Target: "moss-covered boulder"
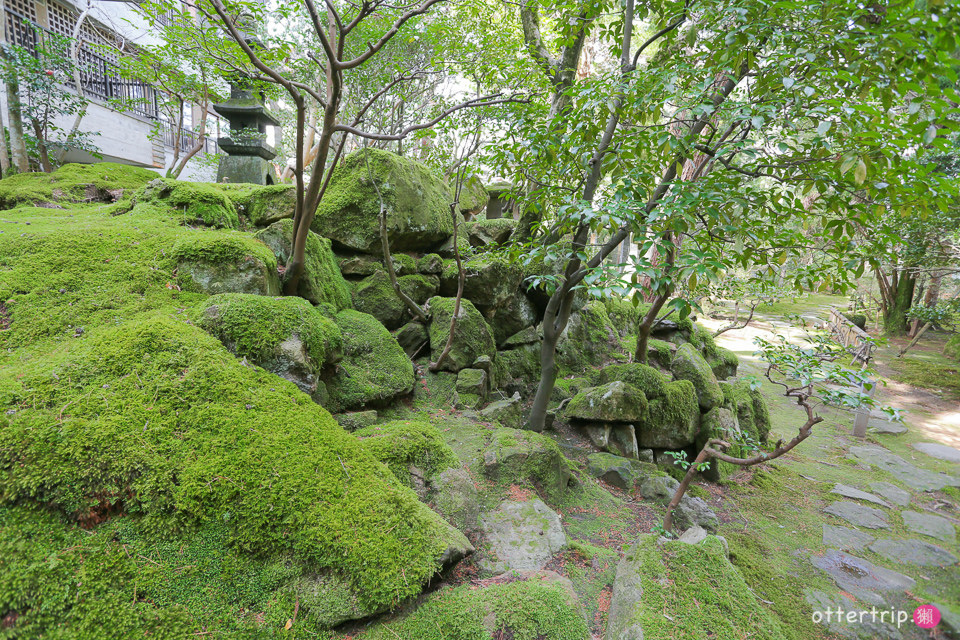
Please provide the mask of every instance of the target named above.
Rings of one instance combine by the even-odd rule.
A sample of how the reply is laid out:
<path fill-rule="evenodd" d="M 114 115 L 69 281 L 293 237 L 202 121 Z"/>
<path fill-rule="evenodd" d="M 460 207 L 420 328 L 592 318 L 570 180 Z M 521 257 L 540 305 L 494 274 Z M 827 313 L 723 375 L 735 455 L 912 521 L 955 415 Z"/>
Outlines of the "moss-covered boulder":
<path fill-rule="evenodd" d="M 523 391 L 539 382 L 541 369 L 540 362 L 540 346 L 535 343 L 521 345 L 513 349 L 498 351 L 495 361 L 495 369 L 494 386 L 501 388 L 507 392 Z"/>
<path fill-rule="evenodd" d="M 630 300 L 617 296 L 610 296 L 603 301 L 606 310 L 610 319 L 611 324 L 616 328 L 621 337 L 625 337 L 629 335 L 636 335 L 639 321 L 642 308 L 634 305 Z"/>
<path fill-rule="evenodd" d="M 443 260 L 439 254 L 434 253 L 430 253 L 422 256 L 417 262 L 417 271 L 422 274 L 427 275 L 435 275 L 439 276 L 443 270 Z"/>
<path fill-rule="evenodd" d="M 772 640 L 785 640 L 786 636 L 777 619 L 768 612 L 739 571 L 727 557 L 723 540 L 709 535 L 693 545 L 683 541 L 666 541 L 655 534 L 645 534 L 627 550 L 617 569 L 609 611 L 606 640 L 617 640 L 632 638 L 723 638 L 754 637 Z"/>
<path fill-rule="evenodd" d="M 363 254 L 358 254 L 347 256 L 337 256 L 337 262 L 343 276 L 348 277 L 366 277 L 384 269 L 381 261 L 374 256 Z"/>
<path fill-rule="evenodd" d="M 319 205 L 312 228 L 316 233 L 331 239 L 336 247 L 377 255 L 382 252 L 379 220 L 382 196 L 387 213 L 387 227 L 391 250 L 400 252 L 434 249 L 453 234 L 453 222 L 449 208 L 452 196 L 442 179 L 421 163 L 383 150 L 368 149 L 358 151 L 343 159 L 335 170 L 325 194 Z"/>
<path fill-rule="evenodd" d="M 523 292 L 517 291 L 503 303 L 485 313 L 492 330 L 497 345 L 503 347 L 508 339 L 525 330 L 533 327 L 539 319 L 535 308 Z"/>
<path fill-rule="evenodd" d="M 698 403 L 704 412 L 722 404 L 724 399 L 723 392 L 709 364 L 693 344 L 687 343 L 679 347 L 671 365 L 671 369 L 676 379 L 690 381 L 696 390 Z"/>
<path fill-rule="evenodd" d="M 602 301 L 591 301 L 579 311 L 573 314 L 558 341 L 557 363 L 563 368 L 573 372 L 581 372 L 591 368 L 598 367 L 621 356 L 619 334 L 612 325 Z"/>
<path fill-rule="evenodd" d="M 0 584 L 18 586 L 4 592 L 4 611 L 15 611 L 18 637 L 97 637 L 106 619 L 126 637 L 153 635 L 184 638 L 204 629 L 235 637 L 254 624 L 242 611 L 265 612 L 259 631 L 279 631 L 298 609 L 297 622 L 314 631 L 384 610 L 417 593 L 442 567 L 470 550 L 467 539 L 419 502 L 414 494 L 295 386 L 260 369 L 247 366 L 199 328 L 164 313 L 152 313 L 69 343 L 55 357 L 22 361 L 0 373 L 0 401 L 18 409 L 0 413 Z"/>
<path fill-rule="evenodd" d="M 336 412 L 367 407 L 381 407 L 402 396 L 409 394 L 413 389 L 415 378 L 412 363 L 390 332 L 371 315 L 352 310 L 346 310 L 337 314 L 334 319 L 342 334 L 344 359 L 339 363 L 336 375 L 326 381 L 326 389 L 329 394 L 328 408 Z"/>
<path fill-rule="evenodd" d="M 648 401 L 643 392 L 631 384 L 620 381 L 616 381 L 583 390 L 571 399 L 565 410 L 567 417 L 573 420 L 593 422 L 639 423 L 647 419 Z"/>
<path fill-rule="evenodd" d="M 198 224 L 211 227 L 234 229 L 239 228 L 239 216 L 236 204 L 218 185 L 192 182 L 187 182 L 165 178 L 157 178 L 144 186 L 136 195 L 137 202 L 157 204 L 172 209 L 175 215 L 187 224 Z"/>
<path fill-rule="evenodd" d="M 520 283 L 521 273 L 519 267 L 513 262 L 504 257 L 492 255 L 482 255 L 464 261 L 463 266 L 465 273 L 463 296 L 471 301 L 478 308 L 487 311 L 504 304 L 514 296 Z M 458 289 L 459 274 L 455 260 L 448 260 L 444 264 L 440 285 L 440 294 L 446 296 L 455 296 Z"/>
<path fill-rule="evenodd" d="M 571 582 L 552 571 L 507 573 L 499 578 L 484 581 L 482 586 L 470 584 L 435 591 L 415 609 L 397 619 L 375 623 L 358 636 L 358 640 L 474 640 L 492 638 L 571 640 L 589 640 L 590 634 Z"/>
<path fill-rule="evenodd" d="M 507 241 L 516 227 L 516 221 L 511 218 L 483 219 L 465 224 L 468 239 L 472 247 L 484 247 L 490 245 L 500 245 Z"/>
<path fill-rule="evenodd" d="M 766 442 L 770 427 L 770 417 L 768 405 L 759 388 L 753 388 L 748 380 L 734 380 L 720 383 L 724 396 L 724 406 L 729 409 L 736 417 L 740 430 L 745 437 L 760 443 Z"/>
<path fill-rule="evenodd" d="M 655 339 L 649 339 L 647 345 L 647 353 L 648 363 L 655 365 L 667 371 L 670 370 L 675 352 L 677 348 L 673 343 Z"/>
<path fill-rule="evenodd" d="M 429 350 L 424 348 L 429 344 L 429 335 L 426 325 L 419 322 L 413 321 L 405 324 L 394 332 L 394 336 L 404 351 L 409 357 L 414 358 L 419 354 L 425 353 Z"/>
<path fill-rule="evenodd" d="M 293 297 L 271 297 L 243 294 L 221 294 L 207 299 L 195 310 L 193 317 L 196 324 L 218 339 L 234 354 L 266 369 L 294 383 L 306 393 L 313 394 L 317 388 L 317 377 L 323 367 L 337 363 L 343 355 L 340 330 L 333 321 L 325 317 L 305 300 Z"/>
<path fill-rule="evenodd" d="M 627 458 L 604 452 L 599 452 L 588 455 L 587 473 L 611 485 L 628 492 L 647 478 L 662 474 L 653 463 L 631 458 Z"/>
<path fill-rule="evenodd" d="M 648 400 L 665 395 L 665 386 L 670 380 L 667 376 L 650 366 L 638 363 L 608 365 L 598 372 L 597 377 L 598 384 L 606 384 L 610 382 L 619 381 L 627 383 L 641 390 Z"/>
<path fill-rule="evenodd" d="M 396 293 L 388 275 L 382 271 L 378 271 L 359 282 L 352 292 L 353 305 L 356 310 L 373 316 L 389 329 L 395 329 L 403 325 L 408 316 L 408 312 L 406 306 Z"/>
<path fill-rule="evenodd" d="M 285 219 L 292 219 L 295 213 L 296 205 L 296 187 L 292 185 L 270 185 L 253 190 L 244 202 L 245 216 L 251 224 L 260 227 L 266 227 Z"/>
<path fill-rule="evenodd" d="M 739 358 L 734 352 L 722 347 L 717 347 L 706 354 L 705 354 L 707 361 L 718 380 L 725 380 L 732 377 L 735 377 L 739 366 Z"/>
<path fill-rule="evenodd" d="M 699 430 L 700 412 L 695 389 L 692 383 L 686 380 L 676 380 L 665 385 L 663 396 L 652 399 L 649 404 L 647 419 L 637 426 L 637 440 L 640 448 L 673 449 L 682 449 L 693 443 Z"/>
<path fill-rule="evenodd" d="M 415 489 L 421 488 L 436 475 L 447 469 L 459 466 L 457 456 L 444 441 L 436 427 L 425 421 L 396 420 L 356 430 L 353 435 L 360 439 L 362 447 L 376 459 L 385 464 L 401 482 Z"/>
<path fill-rule="evenodd" d="M 741 443 L 741 432 L 737 418 L 729 409 L 722 407 L 716 407 L 702 415 L 700 428 L 696 441 L 696 448 L 700 451 L 710 439 L 719 439 L 734 445 L 725 452 L 730 456 L 739 457 L 749 456 L 750 450 Z M 704 477 L 712 481 L 717 482 L 724 480 L 732 473 L 738 471 L 741 467 L 712 458 L 709 462 L 709 466 L 700 472 Z"/>
<path fill-rule="evenodd" d="M 497 427 L 488 434 L 487 444 L 479 452 L 483 475 L 490 480 L 504 486 L 529 482 L 551 502 L 560 501 L 573 477 L 570 466 L 554 441 L 548 437 L 535 432 L 504 427 Z"/>
<path fill-rule="evenodd" d="M 69 204 L 100 203 L 111 203 L 130 196 L 147 183 L 157 178 L 157 174 L 147 169 L 112 163 L 86 164 L 67 164 L 51 173 L 24 173 L 10 176 L 0 181 L 0 211 L 22 206 L 65 206 Z"/>
<path fill-rule="evenodd" d="M 209 294 L 232 293 L 244 293 L 271 296 L 280 295 L 280 283 L 277 271 L 277 261 L 272 251 L 262 242 L 243 234 L 222 234 L 194 233 L 180 238 L 171 249 L 171 254 L 177 265 L 177 275 L 180 286 L 187 290 L 197 291 Z"/>
<path fill-rule="evenodd" d="M 485 399 L 489 388 L 489 378 L 487 372 L 482 369 L 468 368 L 460 370 L 457 377 L 456 389 L 459 394 L 470 394 Z"/>
<path fill-rule="evenodd" d="M 480 509 L 477 488 L 469 471 L 464 468 L 450 468 L 439 473 L 432 481 L 433 491 L 428 504 L 448 522 L 459 530 L 466 533 L 472 532 L 477 529 Z"/>
<path fill-rule="evenodd" d="M 349 288 L 339 269 L 329 240 L 309 231 L 306 244 L 304 271 L 298 284 L 298 295 L 315 304 L 328 304 L 338 311 L 351 307 L 351 301 Z M 258 232 L 255 236 L 273 251 L 280 265 L 286 265 L 292 252 L 292 242 L 293 224 L 292 220 L 281 220 Z"/>
<path fill-rule="evenodd" d="M 472 365 L 478 357 L 485 355 L 492 358 L 496 356 L 496 347 L 488 324 L 470 300 L 462 298 L 450 352 L 439 369 L 443 370 L 457 372 Z M 430 298 L 428 302 L 431 319 L 428 329 L 430 340 L 430 347 L 435 359 L 443 350 L 450 335 L 450 328 L 455 306 L 455 299 L 439 297 Z"/>
<path fill-rule="evenodd" d="M 481 212 L 486 206 L 489 199 L 489 195 L 483 183 L 482 179 L 475 175 L 464 178 L 460 191 L 458 203 L 460 212 L 466 216 L 473 216 Z M 450 185 L 451 194 L 455 189 L 455 185 Z"/>

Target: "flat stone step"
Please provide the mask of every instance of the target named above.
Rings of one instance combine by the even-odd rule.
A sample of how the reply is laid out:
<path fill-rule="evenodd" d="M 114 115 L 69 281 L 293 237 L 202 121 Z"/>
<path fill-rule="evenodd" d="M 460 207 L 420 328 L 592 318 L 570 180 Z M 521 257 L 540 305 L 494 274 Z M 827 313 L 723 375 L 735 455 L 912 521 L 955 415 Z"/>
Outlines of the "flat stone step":
<path fill-rule="evenodd" d="M 827 524 L 823 524 L 823 544 L 829 547 L 850 551 L 860 551 L 876 540 L 874 536 L 843 526 L 835 526 Z"/>
<path fill-rule="evenodd" d="M 889 520 L 886 514 L 879 510 L 856 503 L 848 501 L 839 501 L 830 505 L 824 509 L 825 513 L 839 517 L 856 526 L 871 529 L 886 529 L 890 528 Z"/>
<path fill-rule="evenodd" d="M 938 443 L 916 443 L 912 445 L 914 449 L 932 457 L 947 461 L 960 463 L 960 450 L 949 446 Z"/>
<path fill-rule="evenodd" d="M 958 562 L 958 557 L 941 547 L 924 541 L 911 539 L 907 540 L 895 540 L 881 539 L 868 546 L 870 550 L 892 561 L 909 563 L 919 566 L 934 566 L 943 567 L 953 565 Z"/>
<path fill-rule="evenodd" d="M 936 515 L 912 511 L 903 511 L 901 515 L 905 524 L 906 528 L 914 532 L 941 540 L 941 541 L 955 543 L 956 541 L 956 532 L 954 524 L 950 520 Z"/>
<path fill-rule="evenodd" d="M 836 484 L 830 492 L 848 498 L 867 501 L 890 509 L 890 504 L 872 494 L 844 484 Z"/>
<path fill-rule="evenodd" d="M 849 452 L 854 458 L 875 466 L 889 473 L 902 482 L 914 489 L 924 491 L 933 491 L 942 489 L 947 486 L 960 486 L 960 479 L 943 473 L 933 472 L 918 468 L 885 448 L 873 445 L 852 446 Z"/>
<path fill-rule="evenodd" d="M 901 506 L 905 506 L 909 504 L 911 499 L 911 493 L 889 482 L 873 482 L 868 486 L 871 490 L 897 505 Z"/>

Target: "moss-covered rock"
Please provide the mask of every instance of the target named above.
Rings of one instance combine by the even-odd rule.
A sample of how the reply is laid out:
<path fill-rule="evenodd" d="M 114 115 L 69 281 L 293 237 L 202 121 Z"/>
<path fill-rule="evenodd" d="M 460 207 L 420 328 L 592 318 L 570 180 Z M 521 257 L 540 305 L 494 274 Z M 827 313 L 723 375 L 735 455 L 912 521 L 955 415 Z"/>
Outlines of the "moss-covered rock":
<path fill-rule="evenodd" d="M 740 444 L 741 434 L 737 418 L 729 409 L 722 407 L 716 407 L 703 415 L 701 419 L 701 426 L 696 441 L 696 448 L 700 451 L 710 439 L 720 439 L 733 445 L 726 453 L 731 456 L 742 457 L 749 451 Z M 739 470 L 738 466 L 712 458 L 709 462 L 709 466 L 700 472 L 704 477 L 712 481 L 717 482 L 724 480 L 731 474 Z"/>
<path fill-rule="evenodd" d="M 641 461 L 637 459 L 627 458 L 604 452 L 591 453 L 588 457 L 587 473 L 611 485 L 628 492 L 633 490 L 635 486 L 643 482 L 648 477 L 661 475 L 661 473 L 653 463 Z"/>
<path fill-rule="evenodd" d="M 187 224 L 200 224 L 212 227 L 234 229 L 239 228 L 239 217 L 236 204 L 224 191 L 214 184 L 187 182 L 164 178 L 157 178 L 143 187 L 135 196 L 138 202 L 159 204 L 170 208 Z"/>
<path fill-rule="evenodd" d="M 472 247 L 480 247 L 501 245 L 509 239 L 516 226 L 516 221 L 511 218 L 483 219 L 465 224 L 468 239 Z"/>
<path fill-rule="evenodd" d="M 641 390 L 631 384 L 620 381 L 616 381 L 583 390 L 573 397 L 567 406 L 565 412 L 570 419 L 588 422 L 638 423 L 646 420 L 648 408 L 647 398 Z"/>
<path fill-rule="evenodd" d="M 669 371 L 673 361 L 674 353 L 677 347 L 671 343 L 665 341 L 654 339 L 648 339 L 647 347 L 647 352 L 648 362 Z"/>
<path fill-rule="evenodd" d="M 343 256 L 337 256 L 337 262 L 343 276 L 352 277 L 362 277 L 371 275 L 384 269 L 380 260 L 373 256 L 362 254 L 357 255 Z"/>
<path fill-rule="evenodd" d="M 706 355 L 707 361 L 718 380 L 725 380 L 732 377 L 735 377 L 739 366 L 739 358 L 734 352 L 722 347 L 716 347 L 711 353 Z"/>
<path fill-rule="evenodd" d="M 388 275 L 382 271 L 378 271 L 359 282 L 352 292 L 353 305 L 356 310 L 373 316 L 389 329 L 395 329 L 403 325 L 408 315 L 406 306 L 396 293 Z"/>
<path fill-rule="evenodd" d="M 429 253 L 421 257 L 417 262 L 417 271 L 422 274 L 429 275 L 438 275 L 442 273 L 443 269 L 443 260 L 438 253 Z"/>
<path fill-rule="evenodd" d="M 610 607 L 606 638 L 709 638 L 760 637 L 771 640 L 785 640 L 785 635 L 778 621 L 762 605 L 744 578 L 728 559 L 721 539 L 711 536 L 695 544 L 678 541 L 665 541 L 654 534 L 644 534 L 634 546 L 628 548 L 618 567 Z M 669 618 L 663 612 L 670 611 Z"/>
<path fill-rule="evenodd" d="M 697 398 L 700 408 L 705 412 L 723 403 L 723 393 L 711 368 L 698 349 L 692 343 L 687 343 L 678 348 L 671 365 L 671 369 L 676 379 L 691 381 L 697 393 Z"/>
<path fill-rule="evenodd" d="M 342 356 L 341 332 L 333 321 L 323 316 L 304 299 L 291 297 L 279 298 L 244 294 L 221 294 L 205 300 L 194 312 L 194 320 L 199 326 L 218 339 L 233 353 L 294 383 L 307 394 L 316 392 L 318 375 L 322 367 L 338 362 Z"/>
<path fill-rule="evenodd" d="M 522 291 L 515 291 L 513 296 L 509 297 L 504 303 L 486 312 L 486 316 L 493 332 L 495 340 L 500 347 L 506 346 L 506 341 L 517 334 L 534 326 L 539 320 L 536 309 Z"/>
<path fill-rule="evenodd" d="M 338 311 L 351 307 L 351 301 L 349 288 L 339 269 L 328 239 L 319 236 L 311 231 L 306 240 L 304 270 L 298 285 L 298 295 L 314 304 L 328 304 Z M 280 265 L 287 265 L 292 251 L 293 220 L 282 220 L 274 223 L 257 233 L 255 237 L 271 248 Z"/>
<path fill-rule="evenodd" d="M 413 389 L 415 378 L 412 363 L 390 332 L 372 316 L 354 310 L 346 310 L 336 314 L 335 321 L 343 336 L 343 358 L 338 367 L 337 374 L 326 381 L 326 388 L 329 394 L 329 408 L 336 412 L 367 407 L 379 407 L 387 405 L 396 398 L 409 394 Z"/>
<path fill-rule="evenodd" d="M 144 629 L 174 637 L 199 628 L 234 635 L 251 622 L 241 611 L 268 611 L 264 625 L 279 631 L 299 602 L 300 621 L 314 629 L 395 606 L 399 600 L 417 594 L 445 563 L 470 550 L 468 541 L 428 509 L 381 464 L 295 386 L 241 362 L 201 329 L 158 312 L 70 343 L 50 358 L 29 360 L 0 372 L 0 400 L 19 409 L 0 415 L 0 494 L 2 502 L 0 584 L 18 586 L 2 592 L 5 611 L 17 611 L 17 635 L 98 638 L 108 617 L 118 630 Z"/>
<path fill-rule="evenodd" d="M 504 257 L 493 255 L 481 255 L 464 261 L 463 266 L 465 273 L 463 296 L 468 299 L 477 307 L 486 311 L 504 304 L 515 294 L 520 283 L 521 273 L 516 264 Z M 455 260 L 448 260 L 444 264 L 440 285 L 440 293 L 445 296 L 455 296 L 458 289 L 459 274 Z"/>
<path fill-rule="evenodd" d="M 866 330 L 867 319 L 867 315 L 860 313 L 844 313 L 843 316 L 845 318 L 850 322 L 857 327 L 862 330 Z"/>
<path fill-rule="evenodd" d="M 312 228 L 315 232 L 332 240 L 335 246 L 366 253 L 378 254 L 382 252 L 379 220 L 381 195 L 387 210 L 387 227 L 391 250 L 401 252 L 433 249 L 453 234 L 453 222 L 449 208 L 452 196 L 442 179 L 421 163 L 383 150 L 368 149 L 358 151 L 343 159 L 335 170 L 325 194 L 318 208 Z"/>
<path fill-rule="evenodd" d="M 172 248 L 171 254 L 177 265 L 178 280 L 183 288 L 209 294 L 232 293 L 245 293 L 272 296 L 281 294 L 276 258 L 271 250 L 260 241 L 242 234 L 206 234 L 198 233 L 182 237 Z"/>
<path fill-rule="evenodd" d="M 460 212 L 466 215 L 475 215 L 481 212 L 486 206 L 489 199 L 489 195 L 481 179 L 477 175 L 465 177 L 462 183 L 458 201 Z M 450 188 L 451 193 L 455 190 L 452 185 Z"/>
<path fill-rule="evenodd" d="M 501 427 L 497 427 L 490 433 L 486 445 L 482 447 L 479 457 L 482 462 L 482 470 L 485 477 L 504 486 L 521 483 L 528 481 L 541 491 L 545 498 L 555 502 L 562 498 L 573 476 L 569 464 L 554 441 L 548 437 L 531 431 Z"/>
<path fill-rule="evenodd" d="M 460 466 L 456 455 L 444 441 L 436 427 L 427 422 L 421 421 L 396 420 L 356 430 L 353 435 L 360 439 L 362 448 L 376 459 L 387 465 L 399 480 L 412 488 L 417 480 L 427 480 L 447 469 Z"/>
<path fill-rule="evenodd" d="M 478 527 L 479 509 L 478 492 L 469 471 L 463 468 L 451 468 L 440 472 L 433 480 L 433 493 L 429 502 L 430 506 L 448 522 L 459 530 L 466 533 L 475 531 Z"/>
<path fill-rule="evenodd" d="M 244 203 L 245 215 L 251 224 L 260 227 L 266 227 L 285 219 L 292 219 L 295 213 L 296 205 L 296 187 L 292 185 L 271 185 L 256 189 L 246 198 Z"/>
<path fill-rule="evenodd" d="M 602 302 L 594 300 L 590 302 L 579 311 L 572 315 L 568 324 L 558 341 L 557 362 L 563 369 L 578 373 L 594 367 L 598 367 L 620 356 L 619 334 L 612 325 Z"/>
<path fill-rule="evenodd" d="M 425 348 L 429 341 L 429 336 L 427 328 L 424 324 L 415 321 L 406 323 L 399 329 L 394 334 L 397 341 L 409 357 L 414 358 L 419 354 L 426 352 Z"/>
<path fill-rule="evenodd" d="M 765 443 L 770 429 L 770 416 L 767 403 L 760 390 L 751 388 L 751 384 L 745 380 L 735 380 L 727 382 L 721 382 L 720 386 L 724 395 L 724 406 L 729 409 L 736 417 L 741 431 L 744 436 L 758 443 Z"/>
<path fill-rule="evenodd" d="M 645 448 L 681 449 L 693 443 L 699 429 L 700 413 L 695 388 L 689 380 L 676 380 L 665 385 L 663 396 L 651 400 L 649 404 L 648 417 L 645 421 L 637 426 L 637 440 L 640 447 Z"/>
<path fill-rule="evenodd" d="M 628 383 L 642 391 L 648 400 L 665 395 L 665 386 L 670 381 L 667 376 L 650 366 L 638 363 L 628 363 L 630 364 L 608 365 L 597 373 L 597 384 L 604 384 L 615 381 Z"/>
<path fill-rule="evenodd" d="M 536 344 L 526 344 L 515 348 L 503 351 L 498 351 L 495 361 L 496 373 L 494 383 L 497 388 L 501 388 L 509 393 L 525 390 L 539 381 L 541 369 L 540 362 L 540 346 Z"/>
<path fill-rule="evenodd" d="M 518 640 L 545 638 L 552 640 L 588 640 L 590 635 L 570 581 L 550 571 L 505 575 L 499 580 L 485 581 L 483 587 L 468 585 L 444 589 L 432 594 L 420 606 L 401 618 L 376 624 L 361 633 L 357 640 L 477 640 L 489 638 L 514 638 Z"/>
<path fill-rule="evenodd" d="M 640 313 L 641 309 L 634 305 L 630 300 L 617 296 L 610 296 L 603 301 L 612 325 L 616 328 L 621 337 L 637 334 Z"/>
<path fill-rule="evenodd" d="M 462 299 L 451 348 L 447 357 L 440 368 L 447 371 L 457 372 L 472 365 L 478 357 L 485 355 L 492 358 L 496 356 L 496 347 L 489 327 L 482 315 L 469 299 Z M 450 326 L 455 306 L 455 298 L 432 297 L 428 302 L 431 319 L 428 329 L 430 340 L 430 349 L 437 358 L 444 348 L 450 335 Z"/>
<path fill-rule="evenodd" d="M 67 164 L 51 173 L 24 173 L 10 176 L 0 181 L 0 211 L 22 206 L 65 205 L 91 203 L 111 203 L 131 196 L 136 190 L 157 177 L 156 173 L 147 169 L 112 163 L 99 163 L 90 165 L 78 164 Z"/>
<path fill-rule="evenodd" d="M 459 394 L 471 394 L 479 397 L 485 400 L 489 387 L 489 380 L 487 372 L 481 369 L 467 368 L 461 370 L 457 376 L 456 389 Z"/>

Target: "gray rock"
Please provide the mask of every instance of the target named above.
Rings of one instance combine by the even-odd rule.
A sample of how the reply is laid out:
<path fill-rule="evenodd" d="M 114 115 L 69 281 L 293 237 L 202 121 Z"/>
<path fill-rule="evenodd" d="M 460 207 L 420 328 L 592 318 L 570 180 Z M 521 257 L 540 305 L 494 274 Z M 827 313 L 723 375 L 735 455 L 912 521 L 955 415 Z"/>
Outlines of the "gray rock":
<path fill-rule="evenodd" d="M 836 484 L 830 492 L 848 498 L 868 501 L 890 509 L 890 505 L 886 502 L 874 495 L 843 484 Z"/>
<path fill-rule="evenodd" d="M 481 568 L 488 573 L 495 574 L 507 571 L 529 571 L 542 569 L 550 560 L 552 555 L 566 548 L 567 541 L 558 515 L 538 498 L 527 502 L 503 502 L 496 511 L 481 516 L 481 527 L 489 544 L 480 561 Z"/>
<path fill-rule="evenodd" d="M 643 421 L 646 417 L 648 408 L 647 399 L 643 392 L 631 384 L 619 381 L 615 381 L 602 385 L 581 390 L 566 406 L 566 415 L 572 420 L 595 422 L 626 423 L 635 423 Z"/>
<path fill-rule="evenodd" d="M 711 532 L 715 532 L 718 527 L 718 519 L 716 514 L 703 499 L 696 497 L 684 496 L 674 511 L 673 517 L 678 527 L 687 528 L 699 525 L 701 527 Z"/>
<path fill-rule="evenodd" d="M 880 539 L 869 546 L 870 550 L 893 561 L 904 562 L 920 566 L 937 566 L 942 567 L 956 564 L 958 560 L 957 556 L 938 546 L 921 540 L 896 540 Z"/>
<path fill-rule="evenodd" d="M 827 546 L 845 550 L 851 550 L 858 551 L 863 549 L 876 540 L 874 536 L 842 526 L 834 526 L 827 524 L 823 524 L 823 544 Z"/>
<path fill-rule="evenodd" d="M 836 594 L 832 595 L 820 590 L 805 590 L 805 600 L 819 616 L 814 618 L 815 623 L 822 625 L 834 636 L 851 640 L 906 640 L 901 630 L 887 618 L 874 620 L 871 616 L 865 616 L 862 624 L 859 619 L 852 623 L 840 618 L 835 612 L 838 608 L 844 612 L 851 611 L 860 611 L 863 607 L 850 595 Z"/>
<path fill-rule="evenodd" d="M 886 482 L 874 482 L 869 485 L 869 489 L 900 506 L 905 506 L 910 503 L 911 494 L 907 491 L 893 484 Z"/>
<path fill-rule="evenodd" d="M 825 508 L 824 512 L 841 518 L 856 526 L 872 529 L 889 528 L 890 526 L 886 514 L 881 511 L 852 502 L 846 501 L 838 501 Z"/>
<path fill-rule="evenodd" d="M 413 357 L 418 354 L 422 355 L 425 351 L 425 347 L 429 341 L 429 334 L 426 326 L 418 322 L 409 322 L 394 333 L 395 338 L 408 356 Z"/>
<path fill-rule="evenodd" d="M 583 423 L 579 425 L 593 445 L 600 450 L 612 453 L 616 455 L 628 458 L 639 459 L 639 451 L 634 426 L 629 424 L 621 424 L 596 422 L 598 423 Z"/>
<path fill-rule="evenodd" d="M 937 443 L 926 443 L 916 443 L 912 445 L 914 449 L 933 457 L 950 462 L 960 462 L 960 450 L 952 447 Z"/>
<path fill-rule="evenodd" d="M 487 372 L 481 369 L 467 368 L 460 371 L 457 378 L 456 389 L 459 394 L 463 393 L 476 395 L 485 399 L 488 388 L 488 377 Z"/>
<path fill-rule="evenodd" d="M 869 430 L 875 433 L 882 434 L 900 435 L 908 431 L 907 427 L 901 423 L 888 421 L 880 421 L 872 420 Z"/>
<path fill-rule="evenodd" d="M 849 451 L 852 456 L 869 464 L 874 465 L 889 473 L 902 482 L 915 489 L 925 491 L 939 490 L 946 486 L 960 486 L 960 479 L 941 473 L 920 469 L 882 447 L 872 445 L 852 446 Z"/>
<path fill-rule="evenodd" d="M 637 483 L 642 481 L 655 471 L 655 465 L 607 453 L 593 453 L 588 456 L 587 472 L 611 485 L 626 491 L 631 491 Z"/>
<path fill-rule="evenodd" d="M 337 414 L 333 416 L 337 423 L 345 429 L 349 431 L 353 431 L 373 425 L 378 420 L 378 415 L 376 410 L 367 410 L 347 413 Z"/>
<path fill-rule="evenodd" d="M 511 349 L 530 344 L 535 344 L 539 342 L 541 338 L 536 328 L 530 326 L 514 334 L 505 340 L 502 345 L 502 349 Z"/>
<path fill-rule="evenodd" d="M 678 539 L 681 542 L 688 544 L 697 544 L 706 539 L 709 535 L 707 531 L 698 525 L 694 525 L 685 531 Z"/>
<path fill-rule="evenodd" d="M 945 518 L 935 515 L 912 511 L 902 511 L 902 515 L 906 528 L 914 532 L 941 540 L 947 542 L 956 543 L 956 531 L 953 523 Z"/>
<path fill-rule="evenodd" d="M 461 302 L 451 347 L 446 358 L 440 366 L 441 369 L 454 372 L 471 367 L 480 355 L 496 356 L 496 347 L 488 325 L 483 317 L 470 300 L 463 298 Z M 428 302 L 428 307 L 432 315 L 428 328 L 430 348 L 434 358 L 439 357 L 446 345 L 450 336 L 451 322 L 457 302 L 452 298 L 433 297 Z"/>
<path fill-rule="evenodd" d="M 864 589 L 880 591 L 900 591 L 910 589 L 916 584 L 914 579 L 900 573 L 877 566 L 865 560 L 841 551 L 830 549 L 822 556 L 813 556 L 810 561 L 818 568 L 830 575 L 840 588 L 849 591 L 860 591 Z"/>
<path fill-rule="evenodd" d="M 519 429 L 523 427 L 523 420 L 521 399 L 519 393 L 515 393 L 510 399 L 500 400 L 491 403 L 479 413 L 484 420 L 497 421 L 504 427 Z"/>
<path fill-rule="evenodd" d="M 673 478 L 668 476 L 657 476 L 645 480 L 641 486 L 641 493 L 645 498 L 664 505 L 668 504 L 679 486 L 679 482 Z"/>
<path fill-rule="evenodd" d="M 463 469 L 451 468 L 440 473 L 434 481 L 435 494 L 431 506 L 451 524 L 461 531 L 469 532 L 477 529 L 479 514 L 478 492 L 469 472 Z"/>
<path fill-rule="evenodd" d="M 513 295 L 500 305 L 489 311 L 485 314 L 497 344 L 506 347 L 507 341 L 526 329 L 532 329 L 538 318 L 536 310 L 525 294 L 517 290 Z"/>

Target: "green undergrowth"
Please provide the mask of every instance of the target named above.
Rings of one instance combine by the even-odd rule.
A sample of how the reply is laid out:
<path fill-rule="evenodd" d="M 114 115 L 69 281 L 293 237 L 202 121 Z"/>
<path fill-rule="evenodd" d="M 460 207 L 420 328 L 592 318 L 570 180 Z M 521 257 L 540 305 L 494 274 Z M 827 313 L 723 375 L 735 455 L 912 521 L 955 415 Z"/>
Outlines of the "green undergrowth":
<path fill-rule="evenodd" d="M 359 634 L 358 640 L 394 640 L 398 638 L 413 640 L 487 640 L 491 638 L 510 638 L 514 640 L 583 640 L 588 637 L 586 624 L 578 608 L 571 605 L 570 594 L 560 585 L 554 582 L 542 582 L 535 577 L 527 581 L 519 581 L 479 588 L 470 584 L 440 591 L 422 603 L 411 613 L 394 621 L 385 622 Z"/>
<path fill-rule="evenodd" d="M 96 528 L 123 514 L 145 547 L 186 541 L 210 525 L 222 526 L 224 543 L 236 554 L 276 561 L 284 559 L 303 575 L 323 570 L 334 572 L 361 608 L 379 610 L 416 594 L 439 567 L 439 559 L 449 546 L 466 542 L 428 510 L 325 411 L 290 384 L 262 370 L 247 367 L 200 329 L 167 314 L 152 312 L 74 343 L 47 358 L 0 369 L 0 404 L 13 408 L 0 416 L 0 496 L 4 505 L 42 505 L 69 521 Z M 19 612 L 25 626 L 66 597 L 65 606 L 81 606 L 76 592 L 49 594 L 45 585 L 23 595 L 25 604 Z M 128 581 L 129 577 L 107 565 L 85 567 L 103 580 Z M 169 592 L 171 602 L 186 602 Z"/>
<path fill-rule="evenodd" d="M 912 351 L 905 354 L 903 358 L 890 358 L 885 362 L 891 371 L 891 377 L 899 382 L 926 389 L 941 391 L 950 398 L 960 401 L 960 362 L 954 361 L 939 353 L 928 351 Z"/>

